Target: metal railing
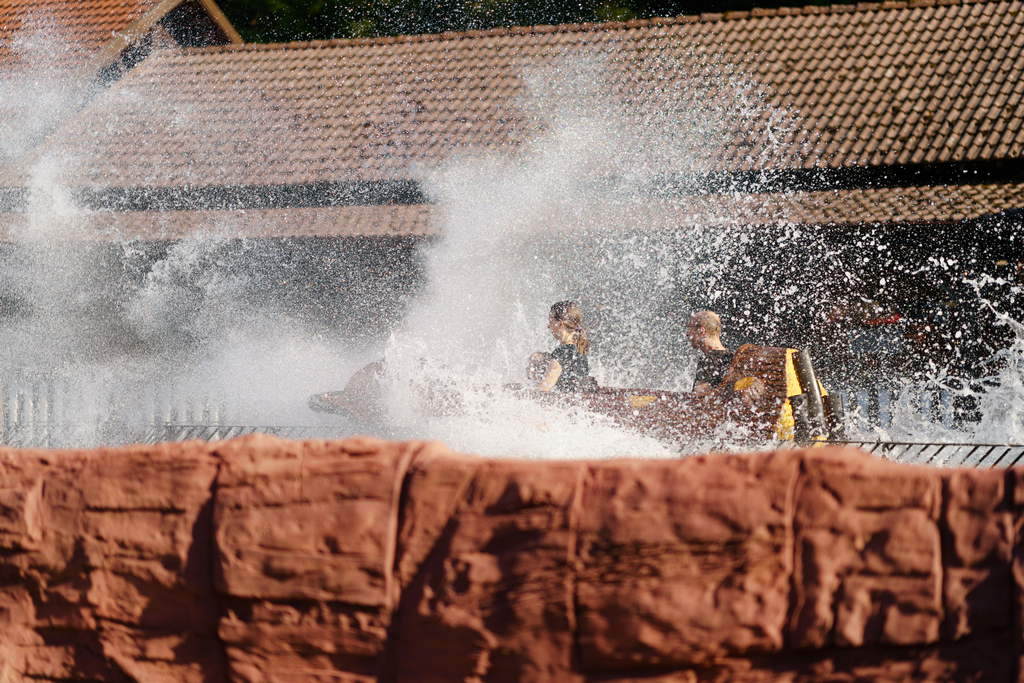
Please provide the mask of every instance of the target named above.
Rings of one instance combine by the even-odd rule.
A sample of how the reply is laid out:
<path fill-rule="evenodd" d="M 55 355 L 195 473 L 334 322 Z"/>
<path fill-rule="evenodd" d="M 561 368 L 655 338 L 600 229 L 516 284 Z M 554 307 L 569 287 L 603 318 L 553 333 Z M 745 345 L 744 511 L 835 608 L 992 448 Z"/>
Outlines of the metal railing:
<path fill-rule="evenodd" d="M 69 382 L 27 372 L 8 374 L 0 383 L 0 445 L 27 448 L 87 448 L 140 442 L 155 429 L 186 424 L 199 424 L 219 428 L 228 422 L 228 401 L 207 395 L 196 397 L 172 385 L 144 384 L 123 385 L 89 380 Z"/>
<path fill-rule="evenodd" d="M 214 441 L 224 440 L 255 433 L 262 433 L 289 439 L 340 439 L 352 435 L 350 430 L 344 427 L 292 426 L 236 426 L 195 424 L 191 425 L 179 425 L 166 424 L 150 426 L 137 443 L 152 444 L 193 440 Z"/>
<path fill-rule="evenodd" d="M 148 444 L 194 440 L 217 441 L 259 432 L 291 439 L 339 439 L 351 435 L 349 424 L 333 426 L 259 426 L 239 424 L 243 421 L 227 419 L 236 412 L 229 401 L 208 396 L 195 397 L 172 386 L 155 384 L 124 387 L 96 382 L 67 383 L 24 373 L 0 381 L 0 405 L 2 409 L 0 444 L 19 448 L 88 448 L 135 443 Z M 890 427 L 897 404 L 901 410 L 916 409 L 933 421 L 953 429 L 964 418 L 965 408 L 950 391 L 895 390 L 875 388 L 846 393 L 847 413 L 861 427 Z M 847 444 L 890 460 L 936 466 L 1007 467 L 1024 463 L 1024 445 L 957 443 L 924 443 L 872 441 L 852 441 Z"/>
<path fill-rule="evenodd" d="M 847 415 L 860 422 L 866 427 L 890 428 L 898 414 L 916 413 L 931 422 L 949 429 L 959 429 L 974 417 L 972 400 L 945 389 L 913 387 L 899 388 L 873 386 L 843 391 Z"/>
<path fill-rule="evenodd" d="M 1020 464 L 1024 461 L 1024 445 L 943 443 L 883 442 L 844 442 L 840 444 L 855 447 L 883 458 L 906 463 L 948 467 L 971 467 L 976 468 L 1011 467 Z"/>

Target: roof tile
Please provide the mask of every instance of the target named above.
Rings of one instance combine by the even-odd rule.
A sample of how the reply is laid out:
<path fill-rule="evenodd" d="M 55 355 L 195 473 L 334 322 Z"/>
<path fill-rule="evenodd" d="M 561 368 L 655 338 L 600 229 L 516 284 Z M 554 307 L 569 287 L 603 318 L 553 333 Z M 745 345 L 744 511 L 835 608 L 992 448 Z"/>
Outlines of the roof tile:
<path fill-rule="evenodd" d="M 410 178 L 410 160 L 435 163 L 458 147 L 515 146 L 550 126 L 551 109 L 531 100 L 524 74 L 535 84 L 538 67 L 570 74 L 571 54 L 604 53 L 604 92 L 618 93 L 643 122 L 682 93 L 727 107 L 732 80 L 749 83 L 765 102 L 775 102 L 798 125 L 779 131 L 779 144 L 767 145 L 763 126 L 752 130 L 747 119 L 723 119 L 725 136 L 707 158 L 712 169 L 779 168 L 809 164 L 839 166 L 873 160 L 937 158 L 948 141 L 963 135 L 961 154 L 999 154 L 990 125 L 968 129 L 963 119 L 998 121 L 1017 109 L 1022 80 L 1021 32 L 996 28 L 1021 25 L 1011 3 L 992 2 L 968 7 L 938 5 L 901 10 L 902 3 L 774 11 L 583 27 L 547 27 L 422 37 L 163 51 L 151 57 L 90 106 L 81 119 L 52 138 L 49 149 L 80 151 L 82 177 L 137 185 L 148 179 L 195 178 L 230 184 L 252 177 L 265 184 L 295 182 L 295 174 L 323 180 L 357 179 L 376 174 Z M 237 157 L 215 168 L 205 167 L 221 147 Z M 696 59 L 705 64 L 696 70 L 673 68 Z M 750 161 L 750 148 L 768 150 Z M 146 154 L 152 148 L 165 150 L 156 158 Z"/>

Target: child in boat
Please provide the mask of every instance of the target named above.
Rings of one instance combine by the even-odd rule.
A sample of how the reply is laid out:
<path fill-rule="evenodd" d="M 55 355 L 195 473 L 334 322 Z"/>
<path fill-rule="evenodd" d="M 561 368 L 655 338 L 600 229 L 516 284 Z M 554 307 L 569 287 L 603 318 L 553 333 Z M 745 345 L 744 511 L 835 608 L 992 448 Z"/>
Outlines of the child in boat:
<path fill-rule="evenodd" d="M 589 381 L 589 365 L 586 355 L 589 348 L 589 343 L 582 322 L 582 316 L 578 305 L 571 301 L 561 301 L 554 304 L 550 310 L 548 327 L 560 345 L 553 351 L 543 378 L 537 386 L 537 390 L 565 392 L 578 391 Z"/>
<path fill-rule="evenodd" d="M 529 357 L 527 365 L 526 374 L 527 379 L 532 382 L 539 382 L 546 374 L 552 359 L 552 354 L 547 352 L 536 352 Z"/>

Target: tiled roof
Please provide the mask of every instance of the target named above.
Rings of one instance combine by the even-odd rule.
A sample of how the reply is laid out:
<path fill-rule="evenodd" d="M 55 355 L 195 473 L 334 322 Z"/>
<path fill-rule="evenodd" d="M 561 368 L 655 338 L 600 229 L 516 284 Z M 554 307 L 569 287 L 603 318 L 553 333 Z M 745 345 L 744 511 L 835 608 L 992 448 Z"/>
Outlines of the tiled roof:
<path fill-rule="evenodd" d="M 177 10 L 191 9 L 193 23 L 197 12 L 207 17 L 228 42 L 240 43 L 241 39 L 213 0 L 0 0 L 0 70 L 44 72 L 48 77 L 65 76 L 75 69 L 86 66 L 93 71 L 86 76 L 92 78 L 130 46 L 135 43 L 158 22 L 165 19 Z"/>
<path fill-rule="evenodd" d="M 1024 208 L 1024 184 L 1004 184 L 780 193 L 748 195 L 712 195 L 624 202 L 612 199 L 589 206 L 587 211 L 571 206 L 560 214 L 545 216 L 545 224 L 582 232 L 617 231 L 655 231 L 715 227 L 756 226 L 786 224 L 843 227 L 867 224 L 946 224 L 975 219 L 990 213 Z M 444 207 L 425 205 L 398 205 L 232 211 L 95 212 L 70 220 L 60 215 L 61 234 L 72 240 L 143 239 L 172 240 L 198 236 L 269 237 L 356 236 L 428 236 L 444 233 L 448 212 Z M 45 217 L 0 212 L 0 240 L 24 235 L 31 225 L 45 224 Z"/>
<path fill-rule="evenodd" d="M 604 105 L 640 130 L 636 138 L 659 143 L 641 162 L 665 172 L 860 166 L 1020 158 L 1024 144 L 1024 7 L 1019 1 L 966 4 L 948 0 L 919 0 L 911 5 L 895 2 L 772 10 L 614 24 L 548 27 L 395 38 L 157 51 L 49 142 L 51 153 L 67 152 L 76 164 L 65 179 L 69 184 L 122 187 L 283 184 L 335 180 L 407 178 L 444 157 L 469 149 L 514 150 L 552 124 L 549 116 L 560 106 L 572 117 Z M 23 183 L 27 173 L 0 180 L 4 186 Z"/>
<path fill-rule="evenodd" d="M 10 66 L 28 59 L 57 59 L 63 61 L 81 61 L 94 55 L 118 32 L 122 31 L 156 5 L 160 4 L 160 0 L 0 0 L 0 65 Z M 50 48 L 45 51 L 33 49 L 33 43 L 46 42 Z"/>

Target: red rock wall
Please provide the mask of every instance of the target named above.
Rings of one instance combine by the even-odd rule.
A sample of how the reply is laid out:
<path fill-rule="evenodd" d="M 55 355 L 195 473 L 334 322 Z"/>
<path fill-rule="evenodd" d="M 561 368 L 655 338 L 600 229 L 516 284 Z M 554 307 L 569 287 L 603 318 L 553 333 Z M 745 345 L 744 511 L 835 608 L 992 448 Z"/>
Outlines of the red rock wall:
<path fill-rule="evenodd" d="M 672 681 L 1021 681 L 1024 551 L 1018 540 L 1024 511 L 1024 471 L 936 470 L 897 465 L 839 449 L 699 457 L 675 461 L 542 462 L 481 459 L 452 453 L 438 443 L 300 442 L 253 436 L 231 442 L 76 452 L 0 450 L 0 681 L 351 681 Z"/>

